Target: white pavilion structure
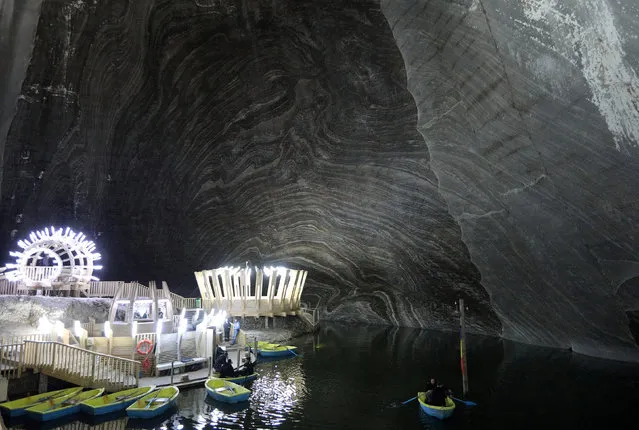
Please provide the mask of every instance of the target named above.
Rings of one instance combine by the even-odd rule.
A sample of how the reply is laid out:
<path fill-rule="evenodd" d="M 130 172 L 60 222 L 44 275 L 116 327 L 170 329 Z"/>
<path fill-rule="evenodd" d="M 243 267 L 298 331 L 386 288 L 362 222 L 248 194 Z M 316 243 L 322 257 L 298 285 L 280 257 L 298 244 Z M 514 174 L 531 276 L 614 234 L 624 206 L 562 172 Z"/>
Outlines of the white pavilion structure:
<path fill-rule="evenodd" d="M 208 310 L 215 309 L 219 311 L 224 311 L 233 316 L 264 316 L 269 317 L 278 316 L 297 315 L 300 311 L 300 300 L 308 272 L 304 270 L 299 270 L 277 267 L 252 268 L 247 265 L 245 268 L 237 267 L 225 267 L 195 272 L 195 276 L 201 293 L 203 307 Z"/>

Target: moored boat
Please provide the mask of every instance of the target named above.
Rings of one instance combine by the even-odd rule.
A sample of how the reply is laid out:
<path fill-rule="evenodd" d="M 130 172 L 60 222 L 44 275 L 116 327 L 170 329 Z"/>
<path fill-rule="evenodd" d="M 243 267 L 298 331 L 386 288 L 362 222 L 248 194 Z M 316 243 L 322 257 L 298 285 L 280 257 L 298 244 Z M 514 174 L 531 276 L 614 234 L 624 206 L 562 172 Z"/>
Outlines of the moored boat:
<path fill-rule="evenodd" d="M 296 352 L 297 347 L 293 346 L 271 344 L 260 347 L 258 344 L 258 354 L 263 357 L 275 357 L 292 356 L 296 356 Z"/>
<path fill-rule="evenodd" d="M 219 372 L 217 372 L 212 374 L 212 377 L 237 384 L 241 385 L 245 385 L 245 384 L 254 380 L 258 377 L 258 373 L 254 373 L 249 375 L 244 375 L 231 377 L 221 378 Z"/>
<path fill-rule="evenodd" d="M 162 414 L 171 408 L 175 404 L 177 396 L 179 395 L 179 388 L 175 386 L 167 386 L 156 390 L 137 400 L 126 409 L 126 412 L 129 417 L 136 418 L 150 418 L 158 416 Z"/>
<path fill-rule="evenodd" d="M 98 396 L 104 393 L 104 388 L 100 388 L 77 393 L 63 399 L 55 399 L 51 402 L 48 401 L 27 409 L 26 410 L 27 416 L 32 419 L 39 421 L 48 421 L 72 415 L 80 411 L 80 403 Z"/>
<path fill-rule="evenodd" d="M 455 409 L 455 403 L 450 397 L 446 397 L 446 406 L 437 406 L 431 405 L 426 403 L 426 392 L 419 392 L 417 398 L 419 402 L 421 408 L 426 414 L 442 420 L 450 417 L 453 413 Z"/>
<path fill-rule="evenodd" d="M 2 403 L 0 403 L 0 411 L 5 415 L 9 417 L 15 417 L 25 415 L 25 410 L 42 403 L 57 400 L 63 400 L 81 391 L 83 387 L 71 387 L 73 388 L 64 389 L 40 394 L 26 397 Z"/>
<path fill-rule="evenodd" d="M 205 383 L 207 394 L 216 400 L 228 403 L 237 403 L 248 400 L 251 393 L 250 390 L 238 384 L 219 378 L 209 378 Z"/>
<path fill-rule="evenodd" d="M 137 400 L 152 392 L 155 388 L 155 386 L 149 386 L 147 387 L 142 387 L 125 390 L 105 395 L 88 400 L 85 401 L 80 404 L 80 409 L 81 411 L 90 415 L 102 415 L 123 410 L 132 404 Z"/>

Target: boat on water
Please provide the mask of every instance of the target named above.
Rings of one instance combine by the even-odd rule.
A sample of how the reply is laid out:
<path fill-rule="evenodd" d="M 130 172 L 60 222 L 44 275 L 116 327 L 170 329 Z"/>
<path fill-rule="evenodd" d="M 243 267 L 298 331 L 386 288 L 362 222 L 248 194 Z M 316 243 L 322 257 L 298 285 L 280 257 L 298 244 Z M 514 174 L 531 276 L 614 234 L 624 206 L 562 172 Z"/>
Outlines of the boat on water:
<path fill-rule="evenodd" d="M 175 386 L 168 386 L 166 387 L 160 388 L 140 398 L 126 408 L 127 415 L 132 418 L 150 418 L 158 416 L 169 410 L 174 405 L 179 394 L 179 388 Z"/>
<path fill-rule="evenodd" d="M 250 390 L 238 384 L 219 378 L 209 378 L 205 383 L 205 387 L 208 395 L 216 400 L 227 403 L 237 403 L 247 401 L 251 393 Z"/>
<path fill-rule="evenodd" d="M 255 373 L 248 375 L 244 375 L 231 377 L 221 378 L 219 372 L 215 372 L 210 376 L 213 377 L 226 381 L 236 383 L 234 384 L 244 385 L 256 379 L 257 379 L 258 375 L 259 374 Z"/>
<path fill-rule="evenodd" d="M 126 409 L 129 406 L 139 399 L 152 392 L 155 388 L 155 386 L 148 386 L 146 387 L 142 387 L 124 390 L 117 392 L 90 399 L 85 401 L 80 404 L 80 410 L 85 413 L 91 415 L 102 415 Z"/>
<path fill-rule="evenodd" d="M 2 414 L 11 417 L 16 417 L 24 415 L 26 409 L 30 408 L 42 403 L 57 400 L 63 400 L 82 391 L 82 387 L 71 387 L 73 388 L 64 389 L 40 394 L 26 397 L 2 403 L 0 403 L 0 410 Z"/>
<path fill-rule="evenodd" d="M 80 403 L 87 400 L 97 397 L 103 394 L 105 388 L 100 388 L 77 393 L 63 399 L 52 399 L 52 401 L 48 401 L 26 409 L 27 417 L 39 421 L 48 421 L 72 415 L 80 411 Z"/>
<path fill-rule="evenodd" d="M 419 392 L 417 398 L 419 402 L 421 409 L 428 415 L 442 420 L 450 417 L 453 413 L 455 409 L 455 403 L 450 397 L 446 397 L 446 406 L 437 406 L 431 405 L 426 403 L 426 392 Z"/>
<path fill-rule="evenodd" d="M 258 343 L 258 355 L 265 357 L 275 357 L 296 356 L 296 352 L 297 347 L 293 346 L 280 345 L 276 344 L 269 344 L 261 346 Z"/>

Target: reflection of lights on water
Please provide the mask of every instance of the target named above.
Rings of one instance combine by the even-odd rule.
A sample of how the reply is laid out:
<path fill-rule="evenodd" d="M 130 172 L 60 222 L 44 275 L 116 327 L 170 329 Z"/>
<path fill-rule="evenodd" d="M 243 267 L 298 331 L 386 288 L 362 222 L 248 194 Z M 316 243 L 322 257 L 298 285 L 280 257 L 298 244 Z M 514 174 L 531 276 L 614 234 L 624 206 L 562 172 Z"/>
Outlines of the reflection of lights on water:
<path fill-rule="evenodd" d="M 255 381 L 252 388 L 253 392 L 251 401 L 259 404 L 257 409 L 261 419 L 268 425 L 275 426 L 279 426 L 285 421 L 287 416 L 293 409 L 305 392 L 304 381 L 301 375 L 297 377 L 288 376 L 283 378 L 279 372 L 275 372 L 264 376 Z"/>

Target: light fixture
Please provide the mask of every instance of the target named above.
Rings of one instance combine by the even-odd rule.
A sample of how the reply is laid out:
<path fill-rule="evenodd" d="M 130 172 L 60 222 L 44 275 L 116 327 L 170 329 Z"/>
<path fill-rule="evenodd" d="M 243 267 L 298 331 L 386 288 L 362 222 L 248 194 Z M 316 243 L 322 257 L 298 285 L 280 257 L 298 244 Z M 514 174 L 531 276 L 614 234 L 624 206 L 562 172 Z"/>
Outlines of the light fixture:
<path fill-rule="evenodd" d="M 49 321 L 46 316 L 41 316 L 38 321 L 37 332 L 43 334 L 49 334 L 52 332 L 53 326 Z"/>
<path fill-rule="evenodd" d="M 108 338 L 112 337 L 113 332 L 110 326 L 110 322 L 109 321 L 105 321 L 104 326 L 104 336 Z"/>
<path fill-rule="evenodd" d="M 74 323 L 74 333 L 76 337 L 80 337 L 82 333 L 82 328 L 81 324 L 79 320 L 75 320 Z"/>

